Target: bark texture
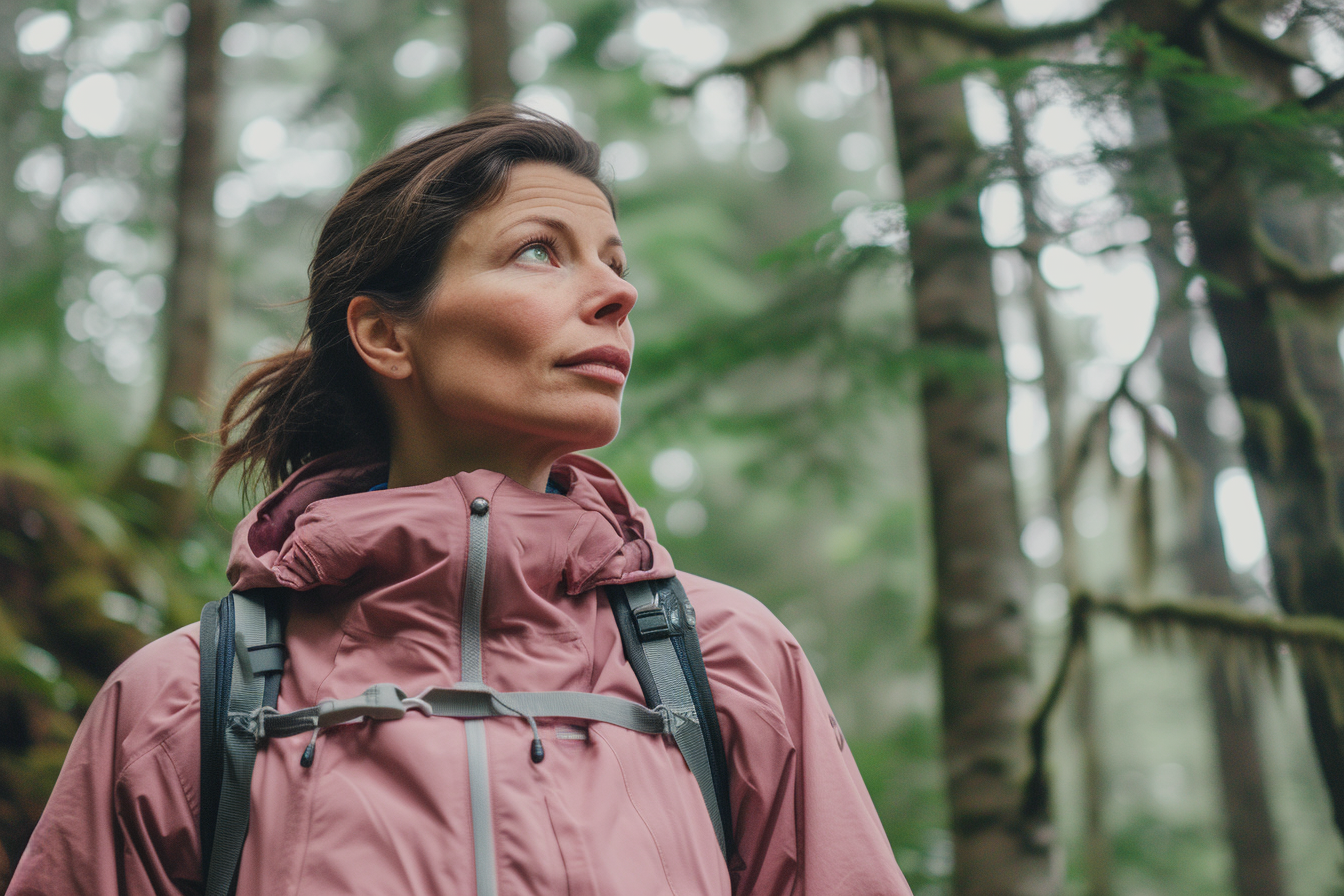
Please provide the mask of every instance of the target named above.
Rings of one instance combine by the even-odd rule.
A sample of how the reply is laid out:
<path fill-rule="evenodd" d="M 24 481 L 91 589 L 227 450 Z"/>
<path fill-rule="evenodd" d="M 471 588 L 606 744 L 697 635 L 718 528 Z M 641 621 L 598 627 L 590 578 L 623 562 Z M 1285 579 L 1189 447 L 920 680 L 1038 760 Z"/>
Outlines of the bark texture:
<path fill-rule="evenodd" d="M 223 295 L 216 266 L 216 225 L 213 200 L 216 177 L 217 131 L 220 112 L 220 38 L 225 17 L 224 0 L 190 0 L 190 21 L 183 37 L 185 64 L 182 98 L 183 127 L 176 186 L 175 252 L 169 276 L 162 323 L 166 356 L 159 401 L 144 439 L 131 455 L 113 491 L 145 530 L 173 538 L 182 536 L 193 520 L 195 499 L 191 484 L 190 462 L 196 442 L 192 437 L 202 429 L 199 404 L 206 395 Z"/>
<path fill-rule="evenodd" d="M 941 675 L 943 741 L 955 858 L 952 892 L 956 896 L 1042 896 L 1056 892 L 1060 884 L 1052 862 L 1055 836 L 1047 817 L 1022 817 L 1022 787 L 1027 757 L 1024 731 L 1033 708 L 1028 643 L 1029 574 L 1018 541 L 1019 522 L 1006 433 L 1007 389 L 990 274 L 990 251 L 983 239 L 976 188 L 983 158 L 967 125 L 960 82 L 928 84 L 927 75 L 964 54 L 964 46 L 940 35 L 891 26 L 882 37 L 905 200 L 912 213 L 910 249 L 918 340 L 932 356 L 988 358 L 985 369 L 928 371 L 921 391 L 934 530 L 937 597 L 935 623 Z"/>

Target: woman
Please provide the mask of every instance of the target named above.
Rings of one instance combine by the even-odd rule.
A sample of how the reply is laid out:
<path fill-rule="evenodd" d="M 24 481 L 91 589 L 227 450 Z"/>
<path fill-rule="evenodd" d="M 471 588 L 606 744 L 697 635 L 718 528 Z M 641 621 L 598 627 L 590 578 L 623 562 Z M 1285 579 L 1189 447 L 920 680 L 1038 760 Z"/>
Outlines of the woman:
<path fill-rule="evenodd" d="M 357 695 L 372 683 L 394 682 L 408 694 L 468 678 L 463 608 L 473 513 L 489 513 L 478 665 L 484 683 L 500 691 L 587 691 L 643 703 L 603 588 L 668 577 L 676 573 L 648 518 L 608 469 L 574 452 L 614 438 L 634 341 L 628 316 L 635 302 L 608 190 L 598 178 L 599 150 L 564 124 L 508 106 L 483 112 L 391 153 L 360 176 L 328 217 L 313 260 L 306 337 L 300 350 L 267 361 L 244 380 L 225 408 L 216 481 L 235 467 L 278 486 L 236 529 L 228 575 L 235 590 L 280 587 L 290 594 L 280 712 Z M 532 719 L 480 720 L 482 743 L 473 747 L 463 722 L 410 713 L 400 720 L 339 725 L 314 736 L 262 741 L 251 782 L 251 828 L 243 850 L 236 892 L 450 894 L 909 894 L 847 747 L 799 645 L 760 603 L 728 586 L 678 573 L 693 606 L 727 754 L 735 854 L 725 862 L 695 779 L 672 741 L 607 724 L 538 718 L 545 761 L 534 762 Z M 9 893 L 198 893 L 200 889 L 198 629 L 191 625 L 144 648 L 112 676 L 89 711 Z M 468 765 L 482 761 L 487 810 L 474 821 Z"/>

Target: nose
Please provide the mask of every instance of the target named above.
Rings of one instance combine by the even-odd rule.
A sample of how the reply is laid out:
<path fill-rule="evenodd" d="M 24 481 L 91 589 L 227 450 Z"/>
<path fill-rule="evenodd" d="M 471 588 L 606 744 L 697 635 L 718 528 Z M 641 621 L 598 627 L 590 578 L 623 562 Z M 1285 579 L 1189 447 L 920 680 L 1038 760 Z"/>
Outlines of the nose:
<path fill-rule="evenodd" d="M 610 321 L 619 325 L 625 321 L 637 300 L 637 291 L 632 284 L 603 263 L 598 285 L 589 303 L 591 316 L 594 321 Z"/>

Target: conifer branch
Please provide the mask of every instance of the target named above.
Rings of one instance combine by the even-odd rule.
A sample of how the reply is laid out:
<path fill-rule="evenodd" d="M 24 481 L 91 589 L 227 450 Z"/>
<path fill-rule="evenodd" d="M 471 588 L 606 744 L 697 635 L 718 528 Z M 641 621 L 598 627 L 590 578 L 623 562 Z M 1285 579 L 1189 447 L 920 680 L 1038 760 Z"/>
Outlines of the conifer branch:
<path fill-rule="evenodd" d="M 1045 754 L 1047 724 L 1064 691 L 1076 657 L 1087 641 L 1088 613 L 1076 611 L 1077 599 L 1070 610 L 1068 636 L 1051 684 L 1027 729 L 1031 766 L 1024 785 L 1021 815 L 1028 818 L 1040 817 L 1047 811 L 1049 804 L 1049 784 L 1046 774 Z"/>
<path fill-rule="evenodd" d="M 1324 615 L 1274 615 L 1246 610 L 1227 597 L 1171 597 L 1134 602 L 1119 596 L 1098 597 L 1082 592 L 1075 599 L 1072 612 L 1101 612 L 1127 621 L 1141 634 L 1183 634 L 1191 636 L 1211 635 L 1216 637 L 1237 639 L 1260 645 L 1266 643 L 1285 646 L 1294 651 L 1325 650 L 1344 655 L 1344 620 Z"/>
<path fill-rule="evenodd" d="M 1147 403 L 1139 400 L 1132 393 L 1129 383 L 1134 369 L 1149 356 L 1153 348 L 1159 328 L 1155 325 L 1150 331 L 1142 349 L 1123 369 L 1115 389 L 1103 402 L 1099 403 L 1080 430 L 1079 436 L 1065 453 L 1056 485 L 1056 495 L 1072 497 L 1091 454 L 1092 441 L 1100 434 L 1109 433 L 1109 415 L 1118 402 L 1125 401 L 1141 415 L 1148 430 L 1148 438 L 1155 438 L 1166 447 L 1174 463 L 1179 467 L 1183 457 L 1183 448 L 1163 430 Z M 1158 309 L 1159 318 L 1174 311 Z"/>
<path fill-rule="evenodd" d="M 928 28 L 965 41 L 968 45 L 1002 55 L 1067 40 L 1088 32 L 1118 4 L 1118 0 L 1107 0 L 1092 14 L 1078 19 L 1026 28 L 1003 24 L 975 14 L 977 7 L 965 12 L 956 11 L 943 4 L 926 0 L 876 0 L 870 4 L 849 6 L 823 14 L 793 40 L 739 62 L 726 63 L 703 73 L 685 86 L 668 88 L 674 93 L 689 94 L 703 81 L 718 76 L 739 76 L 751 83 L 758 83 L 764 74 L 792 62 L 814 49 L 827 43 L 841 30 L 874 25 Z"/>

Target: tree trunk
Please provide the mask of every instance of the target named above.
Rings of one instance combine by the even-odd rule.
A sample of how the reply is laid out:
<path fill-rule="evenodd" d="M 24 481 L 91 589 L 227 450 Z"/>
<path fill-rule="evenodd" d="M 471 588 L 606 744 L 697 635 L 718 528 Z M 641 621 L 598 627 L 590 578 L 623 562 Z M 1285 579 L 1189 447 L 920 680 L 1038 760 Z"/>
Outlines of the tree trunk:
<path fill-rule="evenodd" d="M 1170 198 L 1159 207 L 1135 208 L 1148 222 L 1151 235 L 1146 247 L 1160 294 L 1155 335 L 1160 346 L 1157 359 L 1164 387 L 1164 400 L 1173 417 L 1181 444 L 1198 469 L 1198 500 L 1185 502 L 1189 512 L 1180 556 L 1193 592 L 1232 598 L 1255 592 L 1246 576 L 1234 577 L 1228 566 L 1215 500 L 1216 475 L 1242 462 L 1231 444 L 1208 428 L 1208 411 L 1213 390 L 1224 385 L 1210 380 L 1195 364 L 1191 345 L 1192 325 L 1202 309 L 1184 308 L 1187 272 L 1177 258 Z M 1222 668 L 1216 660 L 1206 664 L 1205 681 L 1213 716 L 1213 729 L 1235 891 L 1240 896 L 1281 896 L 1285 888 L 1277 835 L 1269 805 L 1253 702 L 1249 698 L 1251 683 L 1240 668 Z M 1166 132 L 1157 103 L 1139 100 L 1131 108 L 1139 148 L 1164 140 Z M 1172 198 L 1177 190 L 1176 173 L 1165 164 L 1159 169 L 1128 176 L 1131 181 L 1143 178 L 1142 188 L 1132 194 Z M 1237 687 L 1229 687 L 1229 676 L 1235 677 Z"/>
<path fill-rule="evenodd" d="M 494 103 L 510 101 L 517 90 L 509 71 L 509 61 L 513 46 L 509 21 L 507 0 L 465 0 L 467 43 L 466 61 L 469 101 L 473 109 Z"/>
<path fill-rule="evenodd" d="M 1281 896 L 1284 890 L 1282 866 L 1268 798 L 1249 680 L 1239 667 L 1222 667 L 1216 660 L 1209 663 L 1204 674 L 1212 706 L 1217 760 L 1236 892 L 1241 896 Z M 1185 530 L 1190 534 L 1183 548 L 1183 561 L 1194 591 L 1205 594 L 1234 596 L 1248 589 L 1238 586 L 1227 565 L 1222 536 L 1214 500 L 1214 482 L 1219 471 L 1237 463 L 1230 446 L 1207 428 L 1208 392 L 1190 351 L 1191 315 L 1187 313 L 1169 316 L 1161 332 L 1160 366 L 1165 386 L 1165 397 L 1183 445 L 1200 469 L 1199 501 Z"/>
<path fill-rule="evenodd" d="M 1296 372 L 1300 380 L 1303 393 L 1315 411 L 1325 454 L 1334 473 L 1335 492 L 1333 496 L 1340 518 L 1344 519 L 1344 459 L 1344 369 L 1340 349 L 1340 309 L 1303 307 L 1298 304 L 1284 320 Z"/>
<path fill-rule="evenodd" d="M 1338 585 L 1344 578 L 1344 547 L 1334 495 L 1335 478 L 1329 466 L 1316 413 L 1304 393 L 1280 320 L 1293 303 L 1291 291 L 1256 237 L 1257 214 L 1238 142 L 1224 131 L 1202 128 L 1196 98 L 1175 81 L 1161 85 L 1163 103 L 1172 136 L 1174 157 L 1183 183 L 1199 264 L 1208 274 L 1209 305 L 1226 350 L 1229 386 L 1241 409 L 1245 427 L 1243 452 L 1254 480 L 1266 526 L 1270 557 L 1281 604 L 1289 613 L 1344 615 Z M 1332 711 L 1332 687 L 1327 669 L 1309 658 L 1299 670 L 1313 741 L 1332 802 L 1335 824 L 1344 833 L 1344 723 Z M 1128 17 L 1143 29 L 1162 32 L 1184 51 L 1207 62 L 1217 72 L 1224 58 L 1218 32 L 1209 21 L 1193 27 L 1172 20 L 1185 12 L 1159 0 L 1131 0 L 1125 6 Z"/>
<path fill-rule="evenodd" d="M 921 391 L 930 484 L 936 567 L 935 635 L 941 666 L 943 742 L 955 859 L 952 887 L 953 896 L 1044 896 L 1060 886 L 1051 860 L 1056 838 L 1047 817 L 1022 817 L 1022 787 L 1027 758 L 1024 732 L 1033 708 L 1028 633 L 1029 574 L 1018 541 L 1019 524 L 1006 432 L 1007 391 L 990 274 L 990 251 L 983 239 L 975 186 L 983 159 L 967 125 L 960 82 L 928 84 L 928 74 L 964 54 L 964 48 L 939 35 L 891 27 L 882 38 L 906 206 L 921 208 L 910 227 L 910 252 L 919 344 L 933 356 L 973 356 L 989 360 L 989 368 L 971 371 L 928 370 Z"/>
<path fill-rule="evenodd" d="M 216 267 L 216 225 L 213 200 L 217 169 L 216 148 L 220 101 L 219 79 L 223 0 L 190 0 L 190 20 L 182 41 L 185 59 L 182 100 L 183 125 L 176 188 L 175 253 L 169 278 L 163 321 L 166 358 L 159 401 L 143 441 L 131 455 L 112 491 L 145 530 L 174 539 L 183 535 L 193 519 L 195 498 L 190 465 L 196 441 L 191 437 L 201 429 L 200 403 L 206 392 L 222 298 Z"/>
<path fill-rule="evenodd" d="M 1005 97 L 1010 133 L 1011 159 L 1022 195 L 1026 236 L 1020 250 L 1029 270 L 1027 294 L 1042 360 L 1042 387 L 1045 394 L 1049 424 L 1048 444 L 1054 507 L 1061 538 L 1060 577 L 1070 596 L 1078 593 L 1082 585 L 1078 564 L 1076 531 L 1073 524 L 1074 496 L 1061 489 L 1062 473 L 1067 461 L 1067 372 L 1058 350 L 1046 284 L 1040 272 L 1040 255 L 1050 237 L 1050 230 L 1037 211 L 1037 180 L 1027 166 L 1028 142 L 1025 119 L 1018 104 L 1027 98 L 1025 93 L 1008 92 Z M 1079 651 L 1073 684 L 1074 706 L 1073 718 L 1081 747 L 1085 855 L 1088 896 L 1109 896 L 1112 892 L 1112 857 L 1105 817 L 1105 776 L 1096 708 L 1096 685 L 1089 636 L 1085 636 Z"/>
<path fill-rule="evenodd" d="M 1061 540 L 1060 579 L 1071 596 L 1082 589 L 1073 516 L 1074 494 L 1061 488 L 1069 441 L 1066 411 L 1068 393 L 1067 372 L 1059 351 L 1046 283 L 1040 271 L 1040 254 L 1053 234 L 1038 212 L 1038 180 L 1027 164 L 1029 141 L 1022 103 L 1034 101 L 1029 92 L 1008 88 L 1004 96 L 1010 135 L 1010 159 L 1022 196 L 1026 236 L 1019 250 L 1030 272 L 1026 292 L 1042 361 L 1041 385 L 1045 395 L 1049 422 L 1048 445 L 1052 487 L 1051 495 Z M 1074 701 L 1073 719 L 1081 747 L 1084 831 L 1088 896 L 1109 896 L 1113 892 L 1111 844 L 1105 821 L 1105 775 L 1096 708 L 1096 687 L 1090 636 L 1085 636 L 1079 651 L 1072 688 Z"/>

